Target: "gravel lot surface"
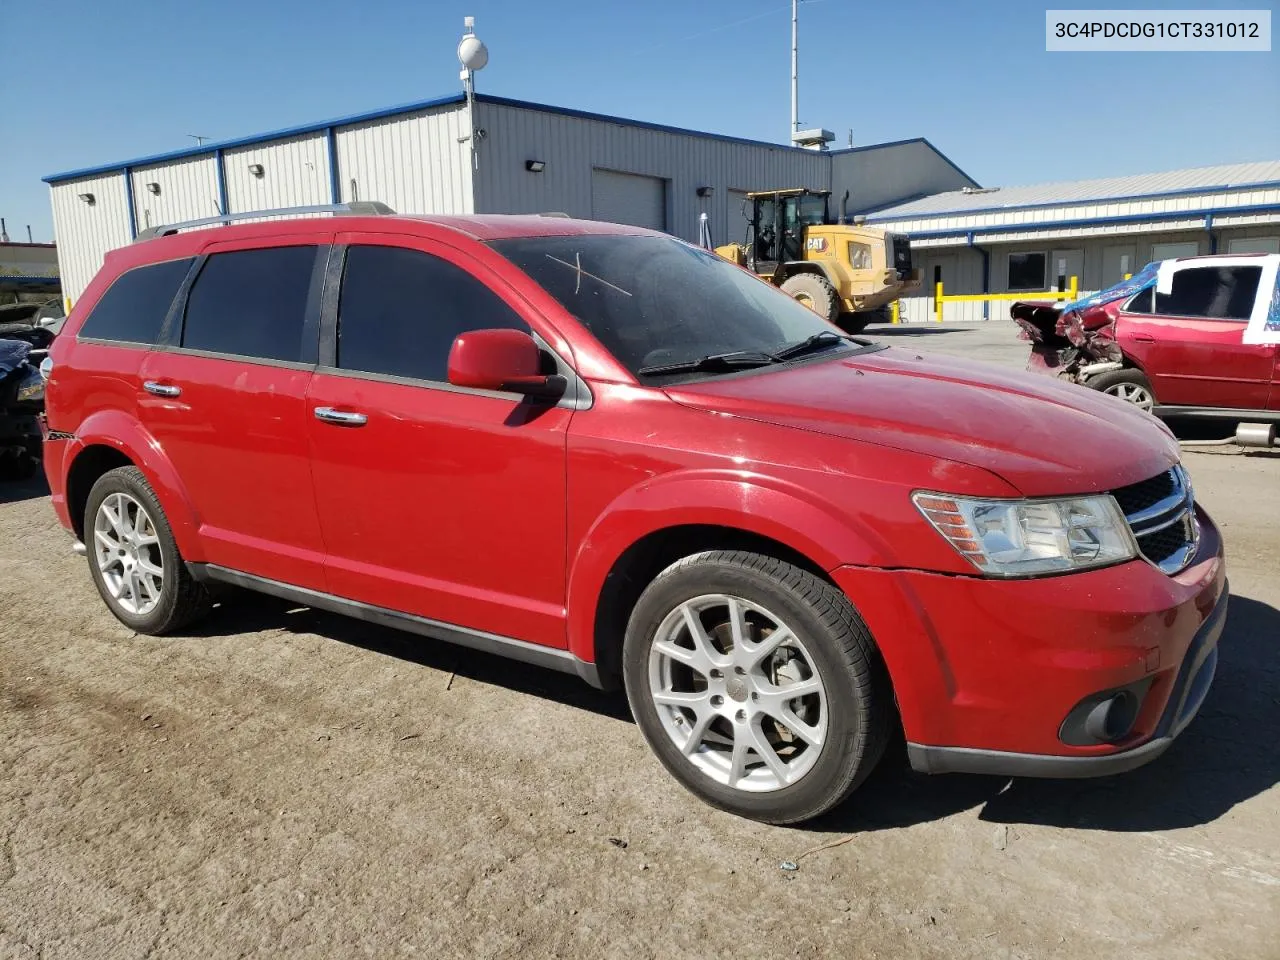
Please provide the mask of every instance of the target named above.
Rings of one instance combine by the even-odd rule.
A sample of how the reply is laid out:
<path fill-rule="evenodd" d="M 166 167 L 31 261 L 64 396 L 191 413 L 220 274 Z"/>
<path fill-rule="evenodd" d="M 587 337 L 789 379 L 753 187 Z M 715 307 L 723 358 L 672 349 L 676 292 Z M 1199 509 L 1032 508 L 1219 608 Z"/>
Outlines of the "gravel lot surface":
<path fill-rule="evenodd" d="M 137 638 L 107 614 L 38 484 L 0 486 L 0 958 L 476 956 L 643 957 L 1250 958 L 1280 958 L 1280 508 L 1280 457 L 1188 453 L 1199 497 L 1225 529 L 1234 595 L 1215 686 L 1198 720 L 1156 764 L 1112 780 L 1051 782 L 956 776 L 924 778 L 890 761 L 840 810 L 803 830 L 765 827 L 710 810 L 679 788 L 650 756 L 620 697 L 595 692 L 573 679 L 263 598 L 237 595 L 187 637 Z M 1004 350 L 994 323 L 989 330 L 890 335 L 952 352 Z M 1020 366 L 1025 344 L 1007 351 Z"/>

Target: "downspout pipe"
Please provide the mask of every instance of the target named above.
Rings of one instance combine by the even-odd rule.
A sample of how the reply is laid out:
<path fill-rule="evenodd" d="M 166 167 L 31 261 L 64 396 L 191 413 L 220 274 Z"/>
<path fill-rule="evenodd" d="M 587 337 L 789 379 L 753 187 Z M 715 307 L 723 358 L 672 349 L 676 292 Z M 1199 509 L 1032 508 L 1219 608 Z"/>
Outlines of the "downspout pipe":
<path fill-rule="evenodd" d="M 843 225 L 848 223 L 847 212 L 847 202 L 850 195 L 850 191 L 846 189 L 843 194 L 841 199 L 840 206 L 839 224 Z"/>
<path fill-rule="evenodd" d="M 1205 215 L 1205 229 L 1209 237 L 1209 251 L 1210 255 L 1216 254 L 1218 245 L 1217 238 L 1213 231 L 1213 212 L 1211 211 Z"/>
<path fill-rule="evenodd" d="M 978 252 L 982 258 L 982 294 L 990 293 L 990 252 L 984 247 L 976 246 L 974 234 L 971 230 L 967 235 L 967 245 Z M 990 301 L 983 301 L 983 321 L 990 319 Z"/>

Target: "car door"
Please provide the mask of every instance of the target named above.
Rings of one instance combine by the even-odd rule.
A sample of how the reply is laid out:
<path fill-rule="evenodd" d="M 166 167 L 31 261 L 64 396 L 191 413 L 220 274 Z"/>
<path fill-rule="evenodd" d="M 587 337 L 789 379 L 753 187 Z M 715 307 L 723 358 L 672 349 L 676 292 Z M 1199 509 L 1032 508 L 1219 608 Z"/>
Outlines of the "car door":
<path fill-rule="evenodd" d="M 324 589 L 323 549 L 310 478 L 306 394 L 316 360 L 321 288 L 329 245 L 312 235 L 209 245 L 171 319 L 163 346 L 149 354 L 142 364 L 139 416 L 175 468 L 197 516 L 206 561 L 270 579 L 315 589 Z"/>
<path fill-rule="evenodd" d="M 1151 288 L 1136 295 L 1121 310 L 1117 324 L 1117 338 L 1122 350 L 1147 373 L 1160 405 L 1255 409 L 1265 408 L 1276 361 L 1276 346 L 1243 344 L 1243 334 L 1254 303 L 1261 272 L 1259 266 L 1208 264 L 1183 266 L 1174 273 L 1171 293 L 1161 295 Z"/>
<path fill-rule="evenodd" d="M 338 235 L 341 280 L 335 306 L 326 312 L 321 363 L 309 391 L 312 470 L 325 543 L 329 589 L 339 596 L 472 630 L 565 648 L 566 540 L 566 431 L 573 411 L 566 406 L 540 404 L 513 394 L 453 387 L 447 381 L 447 359 L 455 337 L 468 330 L 490 328 L 529 329 L 530 308 L 493 273 L 451 246 L 425 239 L 355 233 Z"/>

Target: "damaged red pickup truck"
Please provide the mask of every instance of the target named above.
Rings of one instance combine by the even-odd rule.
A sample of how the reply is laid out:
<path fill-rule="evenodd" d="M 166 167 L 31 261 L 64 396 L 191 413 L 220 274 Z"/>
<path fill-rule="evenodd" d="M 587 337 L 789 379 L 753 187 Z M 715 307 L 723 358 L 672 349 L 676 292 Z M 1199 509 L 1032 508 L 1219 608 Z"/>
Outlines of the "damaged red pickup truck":
<path fill-rule="evenodd" d="M 1280 421 L 1280 357 L 1276 343 L 1247 343 L 1244 334 L 1254 313 L 1265 312 L 1274 295 L 1275 255 L 1234 255 L 1198 257 L 1152 263 L 1129 280 L 1071 304 L 1019 301 L 1011 306 L 1011 314 L 1033 346 L 1028 368 L 1052 374 L 1119 397 L 1157 415 L 1215 416 Z M 1156 281 L 1162 266 L 1170 279 L 1168 292 L 1161 292 Z"/>

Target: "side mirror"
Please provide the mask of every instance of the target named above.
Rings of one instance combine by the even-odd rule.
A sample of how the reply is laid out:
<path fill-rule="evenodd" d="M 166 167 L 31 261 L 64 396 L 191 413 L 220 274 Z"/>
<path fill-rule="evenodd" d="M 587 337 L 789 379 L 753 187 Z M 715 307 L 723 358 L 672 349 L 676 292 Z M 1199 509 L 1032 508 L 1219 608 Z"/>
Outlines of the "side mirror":
<path fill-rule="evenodd" d="M 459 335 L 453 343 L 448 360 L 448 380 L 451 385 L 480 389 L 513 392 L 540 399 L 557 400 L 563 396 L 568 386 L 566 378 L 559 375 L 548 375 L 542 372 L 543 353 L 529 334 L 511 329 L 480 329 Z"/>

